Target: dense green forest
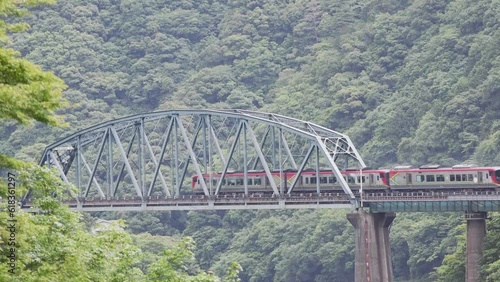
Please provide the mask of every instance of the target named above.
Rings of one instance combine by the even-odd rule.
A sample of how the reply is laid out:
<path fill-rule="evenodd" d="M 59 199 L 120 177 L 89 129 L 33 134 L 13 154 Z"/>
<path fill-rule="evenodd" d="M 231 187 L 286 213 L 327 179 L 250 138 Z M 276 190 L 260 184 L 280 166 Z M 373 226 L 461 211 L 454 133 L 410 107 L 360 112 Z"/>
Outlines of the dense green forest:
<path fill-rule="evenodd" d="M 312 121 L 349 135 L 365 160 L 371 167 L 390 167 L 396 164 L 414 164 L 437 163 L 447 165 L 470 162 L 486 165 L 500 165 L 500 0 L 379 0 L 375 1 L 335 0 L 189 0 L 171 1 L 149 0 L 65 0 L 51 6 L 34 7 L 31 14 L 24 17 L 30 28 L 1 41 L 0 65 L 6 50 L 17 49 L 24 58 L 54 72 L 67 86 L 62 95 L 69 101 L 59 113 L 70 127 L 46 127 L 57 122 L 53 119 L 21 125 L 25 117 L 3 119 L 0 128 L 0 153 L 24 160 L 37 160 L 46 145 L 72 132 L 106 120 L 148 111 L 184 108 L 235 108 L 273 112 Z M 345 210 L 192 212 L 100 213 L 91 216 L 111 219 L 124 218 L 126 232 L 119 227 L 100 233 L 93 255 L 85 246 L 93 218 L 74 215 L 59 207 L 52 218 L 25 218 L 26 224 L 40 225 L 41 234 L 52 234 L 50 220 L 62 223 L 64 227 L 57 240 L 71 240 L 69 227 L 80 231 L 82 241 L 70 241 L 44 255 L 37 264 L 26 266 L 48 274 L 51 262 L 72 275 L 79 254 L 99 265 L 100 277 L 81 277 L 82 281 L 120 281 L 125 278 L 162 281 L 161 270 L 170 268 L 179 281 L 217 278 L 204 272 L 211 270 L 218 276 L 235 282 L 239 263 L 243 269 L 238 276 L 244 281 L 352 281 L 354 276 L 354 231 L 345 218 Z M 464 226 L 459 214 L 398 214 L 390 233 L 396 281 L 464 281 Z M 500 222 L 496 214 L 490 222 L 482 271 L 483 281 L 499 281 L 500 263 L 498 249 Z M 52 238 L 48 235 L 35 242 L 27 240 L 26 245 L 35 244 L 43 254 Z M 20 21 L 0 9 L 0 15 L 10 23 Z M 116 256 L 116 264 L 108 265 L 104 253 Z M 9 95 L 0 88 L 0 102 Z M 61 81 L 54 80 L 59 90 L 65 89 Z M 71 248 L 78 250 L 70 257 Z M 0 104 L 0 116 L 5 114 Z"/>

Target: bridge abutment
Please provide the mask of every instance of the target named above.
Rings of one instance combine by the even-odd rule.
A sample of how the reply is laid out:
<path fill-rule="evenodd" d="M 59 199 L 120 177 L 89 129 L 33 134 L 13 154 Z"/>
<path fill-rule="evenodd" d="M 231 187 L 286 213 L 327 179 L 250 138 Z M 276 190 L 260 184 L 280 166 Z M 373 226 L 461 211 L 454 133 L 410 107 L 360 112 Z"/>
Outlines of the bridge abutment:
<path fill-rule="evenodd" d="M 480 282 L 480 261 L 482 257 L 483 253 L 484 242 L 486 234 L 486 224 L 485 220 L 488 214 L 485 212 L 467 213 L 466 211 L 465 216 L 467 224 L 467 231 L 466 254 L 466 282 Z"/>
<path fill-rule="evenodd" d="M 360 210 L 356 212 L 347 214 L 347 218 L 354 227 L 356 235 L 355 258 L 355 282 L 393 282 L 393 272 L 391 258 L 391 254 L 389 242 L 389 227 L 392 223 L 395 217 L 395 213 L 370 213 Z"/>

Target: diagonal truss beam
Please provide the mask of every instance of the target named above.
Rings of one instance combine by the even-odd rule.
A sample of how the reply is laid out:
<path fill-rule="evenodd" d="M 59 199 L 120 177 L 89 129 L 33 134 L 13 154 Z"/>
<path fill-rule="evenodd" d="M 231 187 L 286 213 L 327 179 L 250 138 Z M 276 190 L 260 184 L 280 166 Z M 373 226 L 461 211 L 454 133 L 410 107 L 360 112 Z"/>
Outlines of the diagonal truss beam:
<path fill-rule="evenodd" d="M 203 124 L 205 122 L 203 121 L 204 117 L 202 115 L 196 126 L 195 133 L 192 141 L 191 144 L 186 144 L 188 150 L 193 151 Z M 188 166 L 192 158 L 191 154 L 189 154 L 184 162 L 184 167 L 180 177 L 179 185 L 176 189 L 180 190 L 182 184 L 185 178 L 188 168 Z M 185 133 L 186 131 L 183 126 L 183 128 L 181 131 Z M 196 156 L 193 162 L 197 161 L 197 160 Z M 186 133 L 186 137 L 187 139 L 187 135 Z"/>
<path fill-rule="evenodd" d="M 312 154 L 312 153 L 316 147 L 315 145 L 312 145 L 309 149 L 305 156 L 305 157 L 298 170 L 287 192 L 287 194 L 291 194 L 291 193 L 296 186 L 297 184 L 301 174 L 304 170 L 306 165 Z"/>
<path fill-rule="evenodd" d="M 118 135 L 114 127 L 111 127 L 110 129 L 113 135 L 113 137 L 118 146 L 119 151 L 121 155 L 123 161 L 127 169 L 128 174 L 132 181 L 133 185 L 136 190 L 138 196 L 142 198 L 143 198 L 142 191 L 136 179 L 133 171 L 129 162 L 127 155 L 124 150 L 122 144 Z M 110 137 L 110 141 L 111 143 L 111 139 Z"/>
<path fill-rule="evenodd" d="M 82 162 L 86 168 L 90 176 L 92 173 L 92 171 L 87 162 L 84 156 L 79 149 L 78 153 L 80 156 Z M 91 178 L 97 189 L 101 197 L 106 197 L 98 182 L 95 178 Z M 87 188 L 84 195 L 84 197 L 87 197 L 89 192 L 89 191 Z"/>
<path fill-rule="evenodd" d="M 64 182 L 69 184 L 70 183 L 64 173 L 63 168 L 55 156 L 52 151 L 49 151 L 49 155 L 52 160 L 57 168 L 59 172 L 60 172 Z M 76 199 L 77 202 L 79 202 L 77 195 L 76 195 L 70 190 L 68 190 L 69 194 Z"/>
<path fill-rule="evenodd" d="M 147 147 L 149 153 L 151 157 L 151 159 L 156 169 L 157 166 L 158 168 L 158 175 L 160 178 L 161 184 L 167 196 L 171 196 L 170 190 L 169 190 L 167 186 L 166 181 L 158 166 L 158 162 L 155 157 L 154 152 L 147 137 L 147 135 L 143 133 L 144 135 L 144 142 Z M 152 192 L 152 191 L 154 184 L 149 187 L 149 188 L 146 196 L 150 196 Z M 142 184 L 145 185 L 145 184 L 146 183 Z"/>
<path fill-rule="evenodd" d="M 114 188 L 111 192 L 111 193 L 113 197 L 116 196 L 117 191 L 123 175 L 126 165 L 127 164 L 123 163 L 121 168 Z M 136 137 L 137 133 L 137 127 L 135 131 L 129 144 L 127 148 L 126 155 L 127 159 L 129 155 L 134 141 Z"/>
<path fill-rule="evenodd" d="M 84 195 L 88 195 L 92 182 L 95 180 L 95 174 L 104 149 L 104 146 L 106 142 L 109 138 L 109 130 L 108 128 L 104 134 L 103 133 L 102 139 L 98 153 L 95 160 L 94 165 L 90 173 L 90 176 Z"/>
<path fill-rule="evenodd" d="M 162 162 L 168 142 L 169 141 L 173 126 L 174 126 L 174 120 L 175 119 L 171 118 L 166 131 L 164 143 L 163 143 L 162 147 L 158 161 L 154 160 L 155 166 L 155 170 L 153 178 L 150 185 L 149 192 L 149 194 L 152 190 L 156 182 L 158 175 L 160 171 L 161 162 Z M 156 159 L 155 158 L 150 146 L 149 145 L 151 156 L 152 154 L 152 159 Z M 164 187 L 165 187 L 166 190 L 166 184 Z M 147 138 L 146 141 L 147 143 Z"/>
<path fill-rule="evenodd" d="M 219 192 L 221 188 L 223 180 L 226 174 L 229 167 L 230 163 L 231 160 L 237 144 L 240 137 L 240 134 L 244 126 L 243 122 L 240 121 L 238 128 L 236 132 L 235 139 L 234 139 L 230 149 L 228 157 L 224 164 L 224 168 L 221 174 L 219 181 L 218 181 L 215 193 L 217 195 Z"/>
<path fill-rule="evenodd" d="M 279 192 L 276 186 L 276 184 L 272 176 L 271 172 L 263 154 L 259 143 L 251 127 L 252 126 L 249 126 L 247 121 L 243 122 L 247 130 L 257 152 L 257 154 L 264 168 L 266 174 L 269 180 L 271 187 L 273 190 L 275 195 L 279 195 Z"/>
<path fill-rule="evenodd" d="M 191 159 L 200 183 L 205 194 L 205 195 L 209 195 L 209 192 L 204 178 L 200 168 L 197 160 L 196 155 L 190 143 L 185 129 L 181 121 L 180 121 L 178 116 L 175 116 L 176 122 L 183 138 L 185 145 L 187 148 L 189 155 Z M 198 126 L 196 137 L 199 132 L 200 126 Z M 186 166 L 187 168 L 187 164 L 186 162 Z M 201 123 L 198 124 L 201 125 Z M 194 141 L 193 144 L 194 146 Z"/>
<path fill-rule="evenodd" d="M 318 137 L 317 140 L 317 144 L 320 151 L 327 160 L 330 167 L 337 178 L 341 186 L 344 191 L 351 199 L 355 199 L 355 197 L 349 186 L 346 181 L 342 176 L 340 171 L 335 163 L 335 162 L 332 156 L 327 149 L 322 139 Z"/>

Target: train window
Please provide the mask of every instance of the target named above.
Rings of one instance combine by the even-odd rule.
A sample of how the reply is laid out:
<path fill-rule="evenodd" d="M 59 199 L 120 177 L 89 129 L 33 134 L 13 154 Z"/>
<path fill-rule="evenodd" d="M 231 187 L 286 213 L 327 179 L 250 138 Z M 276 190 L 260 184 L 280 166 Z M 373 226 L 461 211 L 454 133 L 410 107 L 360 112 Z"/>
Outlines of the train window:
<path fill-rule="evenodd" d="M 347 182 L 350 183 L 355 183 L 355 181 L 354 177 L 350 176 L 347 177 Z"/>
<path fill-rule="evenodd" d="M 468 174 L 468 181 L 473 181 L 474 179 L 473 180 L 473 175 L 472 174 Z"/>
<path fill-rule="evenodd" d="M 308 184 L 309 184 L 309 177 L 305 177 L 305 181 L 306 179 L 305 183 Z"/>
<path fill-rule="evenodd" d="M 433 175 L 427 175 L 426 177 L 426 181 L 429 182 L 434 182 L 435 180 L 435 176 Z"/>
<path fill-rule="evenodd" d="M 236 181 L 236 185 L 243 185 L 244 183 L 243 179 L 237 179 Z"/>
<path fill-rule="evenodd" d="M 486 175 L 486 179 L 488 179 L 488 173 L 484 174 Z"/>
<path fill-rule="evenodd" d="M 227 179 L 227 184 L 230 185 L 236 185 L 236 179 Z"/>
<path fill-rule="evenodd" d="M 261 179 L 259 178 L 255 178 L 254 181 L 254 185 L 261 185 Z"/>
<path fill-rule="evenodd" d="M 334 175 L 333 177 L 329 177 L 328 181 L 330 182 L 328 183 L 336 183 L 337 181 L 336 177 Z"/>
<path fill-rule="evenodd" d="M 212 186 L 216 186 L 218 181 L 217 179 L 213 179 L 212 182 Z"/>
<path fill-rule="evenodd" d="M 328 178 L 326 177 L 320 177 L 320 183 L 323 184 L 328 183 L 328 180 L 327 182 Z"/>
<path fill-rule="evenodd" d="M 495 173 L 497 180 L 500 180 L 500 170 L 497 170 Z"/>
<path fill-rule="evenodd" d="M 455 175 L 451 174 L 450 177 L 450 181 L 455 181 Z"/>
<path fill-rule="evenodd" d="M 357 178 L 358 183 L 361 183 L 362 180 L 362 183 L 365 183 L 365 176 L 360 177 L 359 175 Z"/>
<path fill-rule="evenodd" d="M 247 181 L 247 185 L 253 185 L 253 182 L 251 178 L 248 178 Z"/>
<path fill-rule="evenodd" d="M 317 177 L 311 177 L 310 180 L 310 184 L 316 184 L 317 183 L 316 178 Z"/>
<path fill-rule="evenodd" d="M 455 174 L 456 181 L 463 181 L 461 179 L 461 175 L 457 174 L 456 176 Z"/>
<path fill-rule="evenodd" d="M 466 174 L 462 174 L 462 181 L 467 181 L 467 175 Z"/>
<path fill-rule="evenodd" d="M 380 179 L 380 176 L 378 174 L 377 176 L 377 181 L 381 180 Z"/>
<path fill-rule="evenodd" d="M 222 185 L 226 185 L 226 179 L 222 179 Z"/>
<path fill-rule="evenodd" d="M 444 175 L 436 175 L 436 181 L 439 182 L 444 182 L 445 180 L 445 179 Z"/>
<path fill-rule="evenodd" d="M 418 182 L 425 182 L 425 176 L 423 175 L 417 175 L 416 180 Z"/>

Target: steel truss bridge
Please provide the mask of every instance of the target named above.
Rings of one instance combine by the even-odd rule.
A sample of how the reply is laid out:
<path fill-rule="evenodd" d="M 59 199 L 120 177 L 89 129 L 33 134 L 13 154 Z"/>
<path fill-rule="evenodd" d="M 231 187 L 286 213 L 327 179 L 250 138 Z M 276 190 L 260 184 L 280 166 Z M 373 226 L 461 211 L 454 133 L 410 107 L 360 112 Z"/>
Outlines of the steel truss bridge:
<path fill-rule="evenodd" d="M 84 211 L 244 209 L 348 208 L 366 208 L 374 212 L 409 211 L 500 211 L 500 195 L 495 192 L 467 193 L 460 192 L 377 194 L 365 194 L 361 197 L 358 190 L 353 192 L 339 171 L 348 167 L 364 168 L 365 164 L 348 136 L 310 122 L 275 114 L 240 110 L 173 110 L 131 116 L 102 123 L 77 132 L 46 147 L 39 165 L 54 167 L 71 189 L 67 191 L 69 199 L 64 200 L 72 209 Z M 298 177 L 286 180 L 283 173 L 292 169 L 299 175 L 306 170 L 316 170 L 316 188 L 314 192 L 304 193 L 299 191 Z M 322 191 L 319 178 L 319 170 L 329 169 L 336 177 L 342 189 L 337 192 Z M 262 170 L 269 181 L 269 192 L 255 192 L 248 184 L 249 173 Z M 235 170 L 243 174 L 243 187 L 238 191 L 227 192 L 222 182 L 225 176 Z M 36 197 L 31 190 L 23 199 L 22 208 L 29 209 L 32 205 L 32 200 Z M 203 193 L 193 194 L 192 176 L 197 176 Z M 221 174 L 218 180 L 203 175 Z"/>

